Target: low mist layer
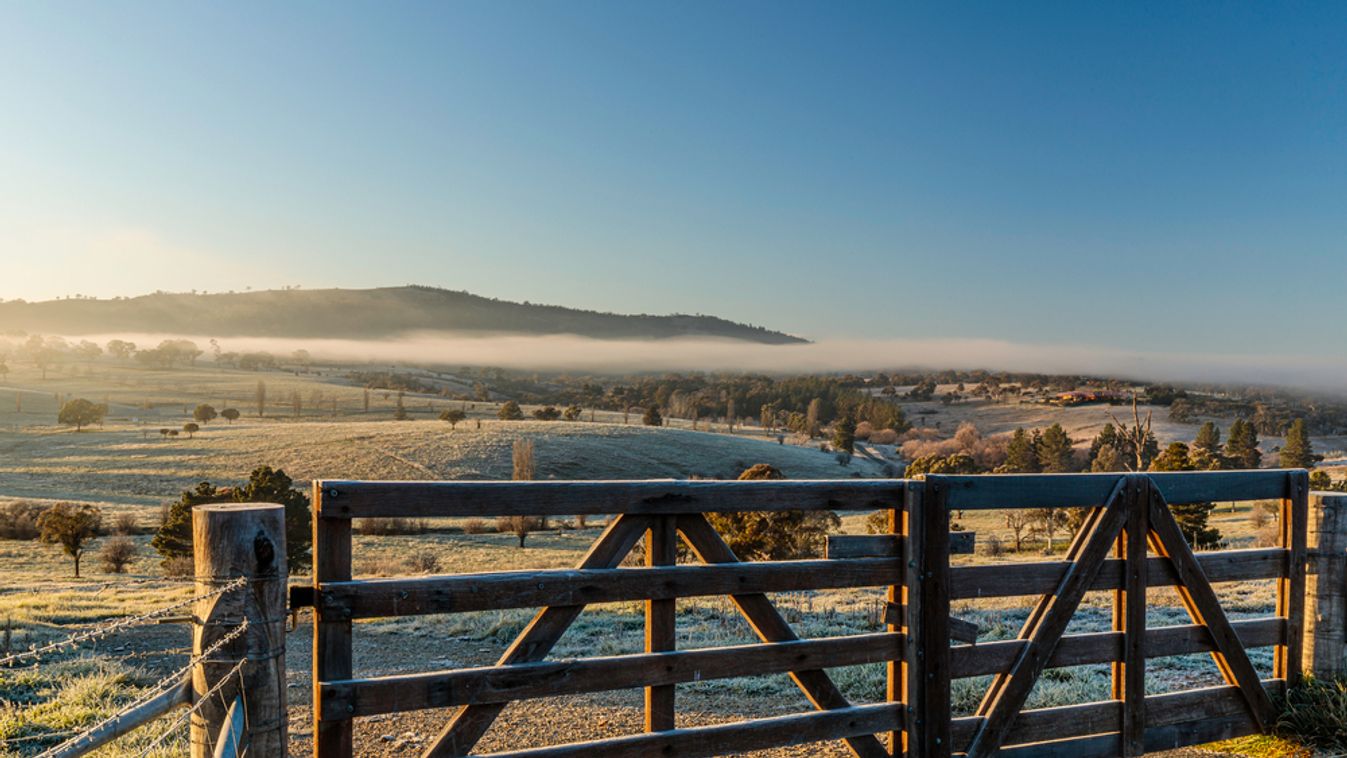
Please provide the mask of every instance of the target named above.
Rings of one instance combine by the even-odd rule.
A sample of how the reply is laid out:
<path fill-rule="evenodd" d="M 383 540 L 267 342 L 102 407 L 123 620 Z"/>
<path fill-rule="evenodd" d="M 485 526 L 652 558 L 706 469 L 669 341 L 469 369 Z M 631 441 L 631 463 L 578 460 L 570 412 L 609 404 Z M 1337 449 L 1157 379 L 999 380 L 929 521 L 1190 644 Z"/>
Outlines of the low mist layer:
<path fill-rule="evenodd" d="M 1347 358 L 1151 353 L 1067 345 L 1046 345 L 982 339 L 839 339 L 792 345 L 761 345 L 732 340 L 683 339 L 647 340 L 606 340 L 564 335 L 467 336 L 444 333 L 423 333 L 395 339 L 365 340 L 267 338 L 233 338 L 216 340 L 223 351 L 242 352 L 266 351 L 282 357 L 302 348 L 321 361 L 490 366 L 526 370 L 625 373 L 648 371 L 734 371 L 777 373 L 800 373 L 907 369 L 981 369 L 1062 374 L 1075 373 L 1159 381 L 1268 384 L 1341 392 Z M 85 337 L 100 342 L 115 338 L 130 340 L 146 348 L 169 338 L 188 338 L 207 348 L 210 337 L 160 334 L 108 334 Z"/>

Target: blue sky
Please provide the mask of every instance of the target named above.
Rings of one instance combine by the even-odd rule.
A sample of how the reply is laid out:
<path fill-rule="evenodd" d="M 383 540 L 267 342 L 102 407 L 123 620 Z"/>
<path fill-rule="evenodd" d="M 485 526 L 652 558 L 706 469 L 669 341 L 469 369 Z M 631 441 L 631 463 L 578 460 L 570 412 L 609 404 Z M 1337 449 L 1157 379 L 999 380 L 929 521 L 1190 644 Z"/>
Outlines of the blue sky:
<path fill-rule="evenodd" d="M 1347 4 L 618 2 L 290 3 L 0 3 L 0 297 L 108 296 L 167 290 L 430 284 L 506 298 L 630 312 L 706 312 L 816 337 L 972 337 L 1179 352 L 1342 355 L 1347 348 Z"/>

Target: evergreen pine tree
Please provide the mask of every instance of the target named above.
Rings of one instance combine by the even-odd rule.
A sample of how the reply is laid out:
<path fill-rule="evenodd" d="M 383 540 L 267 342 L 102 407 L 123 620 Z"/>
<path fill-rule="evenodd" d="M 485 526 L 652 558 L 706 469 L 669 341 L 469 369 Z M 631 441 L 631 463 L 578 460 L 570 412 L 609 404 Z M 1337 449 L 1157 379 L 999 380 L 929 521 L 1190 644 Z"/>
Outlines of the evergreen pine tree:
<path fill-rule="evenodd" d="M 1280 452 L 1279 460 L 1281 468 L 1312 468 L 1317 459 L 1313 451 L 1304 420 L 1299 418 L 1291 424 L 1286 436 L 1286 441 Z"/>
<path fill-rule="evenodd" d="M 1195 467 L 1200 470 L 1213 470 L 1224 468 L 1224 461 L 1221 451 L 1221 436 L 1219 428 L 1212 422 L 1206 422 L 1200 427 L 1192 445 L 1190 453 L 1191 459 Z"/>
<path fill-rule="evenodd" d="M 997 470 L 1006 473 L 1032 473 L 1040 470 L 1038 455 L 1033 438 L 1022 428 L 1017 428 L 1013 434 L 1007 446 L 1007 457 L 1005 463 Z"/>
<path fill-rule="evenodd" d="M 849 412 L 840 417 L 834 425 L 833 444 L 836 448 L 849 454 L 854 453 L 856 422 Z"/>
<path fill-rule="evenodd" d="M 1043 432 L 1038 445 L 1038 454 L 1041 471 L 1049 473 L 1063 473 L 1075 470 L 1073 456 L 1072 441 L 1059 423 L 1055 423 Z"/>
<path fill-rule="evenodd" d="M 1231 426 L 1225 447 L 1226 456 L 1234 467 L 1244 469 L 1255 469 L 1261 466 L 1261 453 L 1258 447 L 1258 441 L 1257 432 L 1252 423 L 1243 419 L 1237 419 Z"/>

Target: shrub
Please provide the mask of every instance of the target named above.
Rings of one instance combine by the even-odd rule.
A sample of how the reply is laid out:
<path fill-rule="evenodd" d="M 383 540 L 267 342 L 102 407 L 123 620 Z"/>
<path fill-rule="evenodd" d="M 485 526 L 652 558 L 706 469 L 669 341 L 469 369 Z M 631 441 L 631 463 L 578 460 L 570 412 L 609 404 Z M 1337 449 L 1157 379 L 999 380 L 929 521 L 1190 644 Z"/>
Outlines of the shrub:
<path fill-rule="evenodd" d="M 464 533 L 469 534 L 482 534 L 495 531 L 484 519 L 470 519 L 464 522 L 463 529 Z"/>
<path fill-rule="evenodd" d="M 166 577 L 173 578 L 181 578 L 194 576 L 195 570 L 193 559 L 191 555 L 175 555 L 164 559 L 161 563 L 163 573 Z"/>
<path fill-rule="evenodd" d="M 509 400 L 500 406 L 497 417 L 501 420 L 522 420 L 524 416 L 522 410 L 517 402 L 513 400 Z"/>
<path fill-rule="evenodd" d="M 13 501 L 0 511 L 0 539 L 19 540 L 32 540 L 37 538 L 40 533 L 37 521 L 42 509 L 38 505 L 25 501 Z"/>
<path fill-rule="evenodd" d="M 871 440 L 874 433 L 873 426 L 867 421 L 860 421 L 856 426 L 854 436 L 855 440 Z"/>
<path fill-rule="evenodd" d="M 359 534 L 384 536 L 395 535 L 408 535 L 423 534 L 429 531 L 429 522 L 424 519 L 414 519 L 398 517 L 363 518 L 356 523 L 355 530 Z"/>
<path fill-rule="evenodd" d="M 878 444 L 895 444 L 898 439 L 898 433 L 892 429 L 873 430 L 869 436 L 869 441 Z"/>
<path fill-rule="evenodd" d="M 1299 686 L 1293 687 L 1287 692 L 1281 703 L 1281 711 L 1276 721 L 1275 730 L 1280 735 L 1291 738 L 1304 745 L 1326 753 L 1340 754 L 1347 749 L 1347 688 L 1347 680 L 1319 679 L 1307 676 Z"/>
<path fill-rule="evenodd" d="M 130 535 L 135 533 L 138 527 L 136 516 L 132 513 L 124 512 L 117 515 L 114 520 L 113 527 L 113 533 L 117 535 Z"/>
<path fill-rule="evenodd" d="M 430 550 L 423 549 L 412 553 L 406 560 L 406 566 L 411 572 L 428 574 L 435 573 L 439 568 L 439 558 L 437 554 Z"/>
<path fill-rule="evenodd" d="M 183 555 L 191 560 L 192 552 L 191 508 L 196 505 L 232 502 L 240 503 L 251 502 L 274 503 L 284 505 L 288 567 L 291 573 L 301 573 L 309 567 L 311 560 L 311 518 L 308 497 L 302 492 L 291 487 L 292 481 L 283 470 L 264 465 L 253 470 L 248 481 L 242 486 L 217 488 L 208 482 L 200 482 L 194 490 L 183 491 L 179 499 L 171 504 L 151 544 L 163 556 L 165 570 L 169 560 Z"/>
<path fill-rule="evenodd" d="M 786 560 L 822 556 L 827 533 L 838 528 L 841 523 L 840 518 L 831 511 L 795 511 L 773 512 L 739 512 L 706 514 L 708 519 L 741 560 Z M 786 478 L 779 470 L 767 464 L 757 464 L 742 472 L 738 480 L 775 480 Z"/>
<path fill-rule="evenodd" d="M 126 572 L 127 568 L 135 559 L 138 553 L 138 548 L 134 540 L 124 534 L 119 534 L 106 541 L 99 554 L 103 569 L 107 573 L 121 574 Z"/>
<path fill-rule="evenodd" d="M 524 548 L 526 539 L 529 533 L 540 528 L 541 524 L 540 520 L 534 517 L 526 516 L 502 516 L 497 518 L 496 523 L 497 531 L 501 533 L 514 533 L 518 539 L 518 547 Z"/>
<path fill-rule="evenodd" d="M 995 535 L 988 535 L 982 542 L 982 555 L 989 557 L 996 557 L 1001 555 L 1003 551 L 1003 547 L 1000 539 Z"/>

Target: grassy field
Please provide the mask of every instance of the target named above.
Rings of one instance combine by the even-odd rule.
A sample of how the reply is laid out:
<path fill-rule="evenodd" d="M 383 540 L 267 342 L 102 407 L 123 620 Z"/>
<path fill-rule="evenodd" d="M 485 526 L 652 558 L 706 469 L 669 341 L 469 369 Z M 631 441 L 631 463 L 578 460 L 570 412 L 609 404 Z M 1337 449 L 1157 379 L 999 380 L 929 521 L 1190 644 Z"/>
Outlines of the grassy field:
<path fill-rule="evenodd" d="M 0 501 L 17 498 L 102 503 L 108 512 L 133 511 L 145 528 L 154 525 L 160 504 L 199 481 L 238 482 L 257 465 L 280 466 L 299 482 L 314 478 L 419 479 L 510 478 L 513 441 L 534 440 L 539 479 L 732 477 L 752 463 L 769 462 L 793 478 L 882 476 L 887 464 L 860 454 L 846 466 L 814 446 L 782 444 L 753 427 L 731 434 L 623 424 L 621 414 L 599 412 L 593 422 L 497 421 L 495 403 L 469 404 L 469 419 L 453 430 L 434 416 L 461 403 L 409 394 L 403 401 L 412 420 L 393 421 L 396 396 L 365 392 L 332 373 L 299 375 L 202 369 L 168 372 L 99 364 L 68 367 L 43 382 L 32 368 L 16 367 L 0 390 Z M 0 756 L 32 756 L 67 732 L 117 710 L 165 673 L 183 664 L 190 641 L 186 626 L 155 625 L 54 657 L 37 667 L 0 669 Z M 102 574 L 94 555 L 86 560 L 86 578 L 70 579 L 70 563 L 55 546 L 0 540 L 0 623 L 11 629 L 12 648 L 53 640 L 88 624 L 146 611 L 188 596 L 190 586 L 164 579 L 145 535 L 136 536 L 142 552 L 125 576 Z M 595 527 L 533 533 L 522 550 L 512 535 L 462 533 L 460 522 L 442 522 L 426 535 L 355 537 L 354 566 L 356 576 L 388 576 L 422 571 L 463 572 L 571 566 L 599 534 Z M 360 621 L 355 634 L 356 671 L 372 675 L 492 663 L 529 620 L 528 611 Z M 635 690 L 511 706 L 480 746 L 486 751 L 640 731 L 641 693 Z M 809 709 L 785 675 L 709 682 L 678 687 L 681 726 Z M 1108 420 L 1104 408 L 927 403 L 907 406 L 916 423 L 949 431 L 973 419 L 986 435 L 1061 421 L 1080 440 Z M 774 598 L 802 637 L 852 634 L 880 629 L 882 593 L 879 589 L 788 593 Z M 562 641 L 555 656 L 612 655 L 641 650 L 643 613 L 638 603 L 591 606 Z M 752 632 L 725 598 L 679 601 L 678 647 L 689 648 L 752 642 Z M 360 720 L 356 731 L 362 756 L 422 748 L 448 716 L 441 711 Z M 1108 698 L 1109 667 L 1100 665 L 1050 670 L 1032 691 L 1031 708 Z M 309 751 L 310 628 L 304 623 L 287 638 L 293 753 Z M 957 602 L 953 613 L 980 625 L 982 641 L 1015 637 L 1032 598 Z M 1221 682 L 1209 655 L 1163 658 L 1148 664 L 1146 690 L 1157 693 Z M 1013 541 L 1002 512 L 982 511 L 959 515 L 959 525 L 977 533 L 981 553 L 956 562 L 1043 560 L 1044 546 L 1031 540 L 1020 553 L 985 554 L 992 538 L 1007 546 Z M 1219 586 L 1217 591 L 1234 619 L 1269 615 L 1275 603 L 1271 581 Z M 85 396 L 112 406 L 105 426 L 77 433 L 54 425 L 58 396 Z M 1252 547 L 1268 536 L 1252 515 L 1257 504 L 1218 507 L 1211 520 L 1232 547 Z M 191 438 L 161 439 L 158 428 L 180 428 L 197 402 L 240 407 L 246 417 L 231 426 L 218 419 Z M 875 665 L 833 671 L 845 694 L 859 703 L 883 700 L 883 667 Z M 1111 596 L 1092 592 L 1071 624 L 1072 633 L 1108 629 Z M 1149 626 L 1188 623 L 1173 591 L 1150 590 Z M 100 753 L 109 757 L 134 756 L 168 725 L 164 720 Z M 988 681 L 970 678 L 954 683 L 957 712 L 972 711 Z M 1161 440 L 1191 438 L 1192 428 L 1158 419 Z M 259 378 L 268 384 L 267 416 L 259 418 L 250 403 Z M 1260 673 L 1271 675 L 1271 648 L 1251 653 Z M 864 533 L 864 514 L 844 517 L 843 532 Z M 157 754 L 180 755 L 185 745 L 179 736 Z M 826 744 L 812 754 L 845 756 L 845 748 Z M 291 400 L 298 392 L 303 409 L 296 418 Z"/>

